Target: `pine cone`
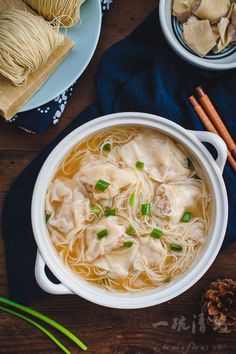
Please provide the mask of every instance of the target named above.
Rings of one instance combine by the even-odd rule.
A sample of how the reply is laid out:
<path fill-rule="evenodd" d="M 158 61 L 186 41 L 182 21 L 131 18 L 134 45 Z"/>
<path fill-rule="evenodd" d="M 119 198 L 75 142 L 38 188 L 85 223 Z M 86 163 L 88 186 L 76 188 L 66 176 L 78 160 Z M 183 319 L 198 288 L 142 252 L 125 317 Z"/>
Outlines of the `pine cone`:
<path fill-rule="evenodd" d="M 205 315 L 208 324 L 215 330 L 221 333 L 229 333 L 236 330 L 236 281 L 230 279 L 226 279 L 222 280 L 218 279 L 217 281 L 211 283 L 209 288 L 205 292 L 202 296 L 201 301 L 202 306 L 202 310 Z"/>

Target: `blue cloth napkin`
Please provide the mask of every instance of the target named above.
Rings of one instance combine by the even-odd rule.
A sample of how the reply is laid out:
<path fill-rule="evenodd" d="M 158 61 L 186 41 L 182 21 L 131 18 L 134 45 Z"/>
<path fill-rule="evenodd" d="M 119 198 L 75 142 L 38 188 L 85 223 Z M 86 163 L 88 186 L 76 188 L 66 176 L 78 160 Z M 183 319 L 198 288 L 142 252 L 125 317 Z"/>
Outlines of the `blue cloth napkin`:
<path fill-rule="evenodd" d="M 73 92 L 73 86 L 68 89 L 52 101 L 49 102 L 44 105 L 32 110 L 16 114 L 12 119 L 6 122 L 6 124 L 12 124 L 17 126 L 23 129 L 27 132 L 32 133 L 43 134 L 48 128 L 52 124 L 57 124 L 62 116 L 65 108 Z M 103 15 L 109 10 L 113 0 L 101 0 L 101 6 Z"/>
<path fill-rule="evenodd" d="M 160 28 L 157 8 L 129 37 L 114 46 L 106 52 L 99 66 L 96 77 L 96 83 L 97 101 L 77 117 L 51 144 L 44 149 L 16 180 L 8 194 L 3 208 L 2 225 L 5 240 L 9 286 L 10 296 L 19 301 L 27 301 L 40 296 L 44 293 L 35 282 L 34 271 L 34 266 L 36 254 L 36 246 L 32 232 L 30 217 L 31 197 L 37 175 L 45 159 L 57 143 L 70 132 L 85 122 L 101 115 L 121 111 L 140 111 L 161 115 L 189 129 L 205 130 L 189 103 L 187 97 L 192 94 L 195 86 L 200 84 L 204 86 L 215 103 L 228 128 L 236 140 L 236 121 L 234 117 L 236 110 L 235 94 L 236 90 L 236 71 L 224 72 L 209 72 L 194 67 L 182 61 L 169 47 L 164 39 Z M 236 219 L 235 215 L 236 207 L 236 183 L 235 174 L 227 163 L 224 174 L 229 196 L 229 222 L 224 247 L 236 239 Z"/>

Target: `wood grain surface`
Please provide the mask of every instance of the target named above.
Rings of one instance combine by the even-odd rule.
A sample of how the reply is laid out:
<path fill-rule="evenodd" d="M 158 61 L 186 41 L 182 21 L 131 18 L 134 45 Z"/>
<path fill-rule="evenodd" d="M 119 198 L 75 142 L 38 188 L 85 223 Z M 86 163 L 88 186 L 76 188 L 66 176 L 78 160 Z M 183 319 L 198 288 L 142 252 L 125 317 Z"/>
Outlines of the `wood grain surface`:
<path fill-rule="evenodd" d="M 113 310 L 92 304 L 76 296 L 46 296 L 43 300 L 31 302 L 28 305 L 42 312 L 58 321 L 79 336 L 88 346 L 88 353 L 105 354 L 142 354 L 163 353 L 198 354 L 205 353 L 214 354 L 219 353 L 223 354 L 228 353 L 232 354 L 236 352 L 236 334 L 219 334 L 206 327 L 201 318 L 199 302 L 202 291 L 213 279 L 228 277 L 235 278 L 236 250 L 236 243 L 221 253 L 205 276 L 192 288 L 177 298 L 167 303 L 147 309 L 137 310 Z M 129 34 L 147 15 L 156 6 L 157 0 L 115 0 L 114 4 L 105 19 L 99 44 L 94 57 L 92 61 L 78 83 L 72 98 L 59 124 L 50 128 L 43 136 L 30 135 L 1 121 L 0 126 L 0 210 L 5 196 L 15 178 L 41 150 L 80 112 L 94 100 L 93 77 L 99 60 L 106 49 Z M 7 314 L 0 312 L 0 353 L 31 354 L 50 354 L 62 353 L 52 342 L 36 329 L 29 325 Z M 7 282 L 3 243 L 0 238 L 0 296 L 7 296 Z M 65 339 L 66 344 L 73 354 L 82 352 Z"/>

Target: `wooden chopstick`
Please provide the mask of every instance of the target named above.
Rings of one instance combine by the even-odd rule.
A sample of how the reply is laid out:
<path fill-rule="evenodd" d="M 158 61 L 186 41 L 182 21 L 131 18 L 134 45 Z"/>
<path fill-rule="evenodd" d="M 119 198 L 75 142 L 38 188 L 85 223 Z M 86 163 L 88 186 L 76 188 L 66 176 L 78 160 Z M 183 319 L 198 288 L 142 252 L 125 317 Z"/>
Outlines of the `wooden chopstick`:
<path fill-rule="evenodd" d="M 235 160 L 236 160 L 236 144 L 223 122 L 219 115 L 210 99 L 203 88 L 201 86 L 197 86 L 195 90 L 199 101 L 204 110 L 211 121 L 216 128 L 219 133 L 220 136 L 222 137 Z"/>
<path fill-rule="evenodd" d="M 193 95 L 189 97 L 189 100 L 198 116 L 203 124 L 207 130 L 219 136 L 220 135 L 214 126 L 211 122 L 209 118 L 204 110 L 195 97 Z M 227 158 L 233 170 L 236 172 L 236 162 L 233 157 L 229 149 L 227 151 Z"/>

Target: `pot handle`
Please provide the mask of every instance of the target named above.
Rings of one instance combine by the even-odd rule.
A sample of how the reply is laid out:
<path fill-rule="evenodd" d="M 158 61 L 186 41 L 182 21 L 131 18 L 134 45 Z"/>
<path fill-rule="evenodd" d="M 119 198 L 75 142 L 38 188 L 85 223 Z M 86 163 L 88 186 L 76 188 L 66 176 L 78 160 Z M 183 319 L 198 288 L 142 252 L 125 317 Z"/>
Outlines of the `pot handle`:
<path fill-rule="evenodd" d="M 214 146 L 216 150 L 218 155 L 216 161 L 216 163 L 222 174 L 227 158 L 227 147 L 223 139 L 217 135 L 213 133 L 205 131 L 190 131 L 190 133 L 194 135 L 200 142 L 205 142 L 209 143 Z"/>
<path fill-rule="evenodd" d="M 48 293 L 56 295 L 60 295 L 73 294 L 72 292 L 61 283 L 60 284 L 56 284 L 50 281 L 47 276 L 45 272 L 45 265 L 46 265 L 38 249 L 37 252 L 35 267 L 35 274 L 36 280 L 39 285 L 42 289 Z"/>

